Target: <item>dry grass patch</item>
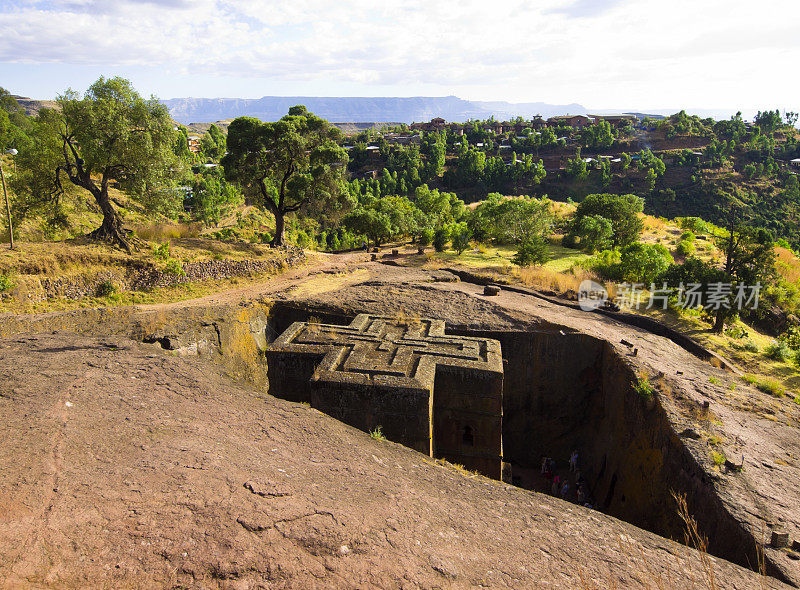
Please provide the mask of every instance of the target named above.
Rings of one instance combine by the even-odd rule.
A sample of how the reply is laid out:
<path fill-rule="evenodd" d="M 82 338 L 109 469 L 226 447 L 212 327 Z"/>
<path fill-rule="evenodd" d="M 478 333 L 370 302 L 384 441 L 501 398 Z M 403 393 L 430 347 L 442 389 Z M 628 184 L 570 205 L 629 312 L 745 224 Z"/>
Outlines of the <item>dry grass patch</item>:
<path fill-rule="evenodd" d="M 794 284 L 800 284 L 800 259 L 790 250 L 779 246 L 775 248 L 776 256 L 776 267 L 781 277 Z"/>
<path fill-rule="evenodd" d="M 510 275 L 526 286 L 562 294 L 570 292 L 577 292 L 580 285 L 584 280 L 590 280 L 601 282 L 599 276 L 594 272 L 578 267 L 572 267 L 569 272 L 559 272 L 545 266 L 531 267 L 515 268 Z"/>

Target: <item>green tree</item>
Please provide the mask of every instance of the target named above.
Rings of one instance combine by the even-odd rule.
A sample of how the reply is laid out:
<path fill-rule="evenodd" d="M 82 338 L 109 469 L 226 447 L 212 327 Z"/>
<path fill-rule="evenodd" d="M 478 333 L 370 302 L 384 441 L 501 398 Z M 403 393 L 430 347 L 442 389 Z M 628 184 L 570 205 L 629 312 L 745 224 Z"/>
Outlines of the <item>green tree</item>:
<path fill-rule="evenodd" d="M 649 284 L 653 282 L 666 271 L 673 260 L 667 248 L 660 244 L 654 244 L 632 243 L 621 250 L 620 266 L 624 280 Z"/>
<path fill-rule="evenodd" d="M 189 148 L 189 141 L 187 128 L 183 125 L 179 125 L 176 134 L 176 138 L 173 147 L 173 151 L 178 158 L 185 162 L 191 162 L 193 159 L 193 155 Z"/>
<path fill-rule="evenodd" d="M 208 225 L 218 224 L 221 218 L 229 212 L 232 207 L 241 202 L 241 196 L 234 186 L 226 182 L 219 168 L 215 168 L 197 176 L 193 186 L 192 195 L 192 201 L 196 216 Z"/>
<path fill-rule="evenodd" d="M 0 147 L 3 151 L 13 148 L 21 152 L 26 150 L 30 144 L 30 139 L 28 136 L 31 130 L 32 124 L 31 118 L 27 116 L 17 102 L 6 89 L 0 87 Z"/>
<path fill-rule="evenodd" d="M 576 151 L 575 157 L 567 160 L 566 167 L 566 174 L 571 177 L 580 180 L 582 180 L 588 177 L 588 171 L 586 162 L 582 159 L 580 147 Z"/>
<path fill-rule="evenodd" d="M 426 180 L 431 180 L 441 175 L 444 170 L 446 150 L 446 134 L 443 132 L 435 132 L 426 134 L 422 142 L 421 151 L 426 157 L 425 176 Z"/>
<path fill-rule="evenodd" d="M 363 209 L 359 208 L 346 216 L 343 221 L 344 226 L 348 229 L 358 234 L 367 236 L 371 240 L 375 247 L 379 247 L 383 242 L 391 237 L 392 233 L 392 225 L 391 220 L 388 215 L 384 212 L 373 209 Z"/>
<path fill-rule="evenodd" d="M 64 181 L 91 192 L 103 216 L 102 225 L 90 234 L 93 238 L 108 241 L 130 252 L 131 248 L 123 228 L 123 224 L 109 197 L 109 184 L 113 180 L 152 209 L 174 210 L 178 201 L 173 190 L 168 190 L 177 163 L 173 150 L 175 134 L 167 109 L 154 97 L 145 100 L 132 87 L 129 81 L 118 77 L 107 79 L 101 76 L 82 97 L 71 89 L 57 98 L 61 113 L 44 109 L 39 115 L 34 130 L 37 149 L 28 154 L 21 153 L 18 162 L 21 172 L 30 182 L 29 187 L 43 199 L 57 199 L 65 193 Z"/>
<path fill-rule="evenodd" d="M 460 255 L 468 248 L 472 237 L 471 231 L 465 222 L 460 222 L 451 229 L 451 240 L 453 249 Z"/>
<path fill-rule="evenodd" d="M 647 168 L 645 176 L 645 180 L 650 190 L 654 190 L 657 177 L 656 172 L 651 168 Z"/>
<path fill-rule="evenodd" d="M 226 149 L 226 137 L 216 125 L 212 124 L 207 133 L 201 138 L 200 147 L 202 153 L 209 159 L 215 161 L 219 161 L 225 153 Z"/>
<path fill-rule="evenodd" d="M 741 211 L 729 207 L 725 213 L 726 231 L 723 236 L 717 239 L 717 246 L 722 251 L 724 259 L 722 270 L 725 283 L 730 283 L 732 295 L 739 285 L 751 287 L 759 283 L 768 283 L 776 277 L 774 238 L 768 230 L 753 227 L 747 224 Z M 728 306 L 723 305 L 714 311 L 715 318 L 713 332 L 722 333 L 725 321 L 734 316 L 737 311 L 728 297 Z"/>
<path fill-rule="evenodd" d="M 611 222 L 613 230 L 611 241 L 615 248 L 623 247 L 636 241 L 643 228 L 643 223 L 639 216 L 643 209 L 644 200 L 634 194 L 617 195 L 605 193 L 589 195 L 577 206 L 573 223 L 580 223 L 581 218 L 592 215 L 600 216 Z"/>
<path fill-rule="evenodd" d="M 434 232 L 433 243 L 435 250 L 439 252 L 443 252 L 446 248 L 447 244 L 450 240 L 450 231 L 449 227 L 441 227 Z"/>
<path fill-rule="evenodd" d="M 609 122 L 604 120 L 593 125 L 585 127 L 581 130 L 581 136 L 584 147 L 593 148 L 607 148 L 612 146 L 614 141 L 613 131 Z"/>
<path fill-rule="evenodd" d="M 519 246 L 517 251 L 511 261 L 518 266 L 542 265 L 549 260 L 549 251 L 547 247 L 547 241 L 541 236 L 534 236 L 523 241 Z"/>
<path fill-rule="evenodd" d="M 424 247 L 429 245 L 432 243 L 434 236 L 434 230 L 431 228 L 423 228 L 420 233 L 418 240 L 419 246 Z"/>
<path fill-rule="evenodd" d="M 425 214 L 434 229 L 451 223 L 460 221 L 465 216 L 466 208 L 463 201 L 457 197 L 455 193 L 441 192 L 435 189 L 431 191 L 427 185 L 422 185 L 415 190 L 414 201 L 415 205 Z"/>
<path fill-rule="evenodd" d="M 762 133 L 771 133 L 777 129 L 782 125 L 782 119 L 779 110 L 777 109 L 774 111 L 769 110 L 763 111 L 758 111 L 758 112 L 754 120 L 755 124 L 758 126 Z"/>
<path fill-rule="evenodd" d="M 239 117 L 232 122 L 228 131 L 227 144 L 228 154 L 221 160 L 227 178 L 237 182 L 248 192 L 255 193 L 264 207 L 274 215 L 276 228 L 272 244 L 276 246 L 285 245 L 285 215 L 312 205 L 334 209 L 342 207 L 342 197 L 348 197 L 344 181 L 348 155 L 337 143 L 341 132 L 324 120 L 308 112 L 304 106 L 296 106 L 289 109 L 289 113 L 277 122 L 262 122 L 252 117 Z"/>
<path fill-rule="evenodd" d="M 527 197 L 505 199 L 496 193 L 492 193 L 471 214 L 468 222 L 475 238 L 480 241 L 494 240 L 499 243 L 510 244 L 519 244 L 526 240 L 536 237 L 548 238 L 552 230 L 553 218 L 550 203 L 547 199 L 538 200 Z"/>
<path fill-rule="evenodd" d="M 613 227 L 611 222 L 607 219 L 598 215 L 587 215 L 578 219 L 574 225 L 572 234 L 580 238 L 580 248 L 590 253 L 609 248 L 611 244 L 611 240 L 613 233 Z"/>
<path fill-rule="evenodd" d="M 475 149 L 470 148 L 458 157 L 456 172 L 456 177 L 461 184 L 465 185 L 481 183 L 483 180 L 484 171 L 486 164 L 486 156 L 485 152 Z"/>

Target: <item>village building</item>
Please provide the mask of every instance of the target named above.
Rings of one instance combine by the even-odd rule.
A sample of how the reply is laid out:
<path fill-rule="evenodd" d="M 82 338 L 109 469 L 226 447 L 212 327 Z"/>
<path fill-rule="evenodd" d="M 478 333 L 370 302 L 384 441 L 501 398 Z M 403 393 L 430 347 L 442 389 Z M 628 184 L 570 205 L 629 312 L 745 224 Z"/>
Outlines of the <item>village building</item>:
<path fill-rule="evenodd" d="M 451 123 L 447 125 L 449 129 L 455 136 L 463 136 L 464 132 L 464 125 L 457 123 Z"/>
<path fill-rule="evenodd" d="M 200 147 L 202 136 L 195 134 L 188 134 L 188 148 L 190 152 L 195 153 L 200 153 Z"/>
<path fill-rule="evenodd" d="M 427 132 L 438 131 L 442 130 L 446 128 L 446 120 L 440 117 L 432 118 L 430 122 L 417 123 L 413 123 L 409 125 L 409 129 L 414 130 L 418 130 Z"/>
<path fill-rule="evenodd" d="M 530 127 L 534 130 L 540 130 L 547 127 L 547 123 L 542 117 L 538 116 L 532 119 L 530 123 Z"/>
<path fill-rule="evenodd" d="M 495 121 L 487 125 L 488 128 L 496 134 L 499 135 L 504 133 L 505 128 L 503 123 Z"/>
<path fill-rule="evenodd" d="M 585 115 L 566 115 L 564 116 L 557 116 L 551 117 L 547 120 L 547 124 L 551 126 L 568 125 L 572 127 L 581 128 L 591 125 L 593 121 L 591 118 Z"/>

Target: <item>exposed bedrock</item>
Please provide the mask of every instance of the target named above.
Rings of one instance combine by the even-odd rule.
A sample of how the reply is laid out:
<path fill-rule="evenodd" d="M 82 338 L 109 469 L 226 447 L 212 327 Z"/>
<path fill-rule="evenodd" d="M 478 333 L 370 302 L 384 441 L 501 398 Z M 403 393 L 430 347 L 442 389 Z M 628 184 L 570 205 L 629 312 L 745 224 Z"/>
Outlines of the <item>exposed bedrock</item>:
<path fill-rule="evenodd" d="M 503 394 L 503 459 L 512 466 L 515 484 L 531 489 L 541 488 L 540 468 L 543 457 L 552 457 L 565 469 L 572 450 L 579 451 L 579 465 L 596 509 L 669 538 L 683 541 L 685 526 L 679 515 L 673 494 L 685 495 L 689 510 L 709 542 L 709 553 L 751 568 L 758 563 L 756 539 L 723 505 L 707 475 L 678 436 L 656 397 L 643 397 L 633 389 L 637 379 L 633 365 L 605 341 L 581 332 L 547 328 L 542 330 L 506 331 L 447 329 L 448 334 L 496 339 L 501 342 L 504 365 Z M 277 303 L 272 307 L 267 332 L 278 335 L 293 322 L 312 320 L 347 325 L 353 317 L 297 304 Z M 772 563 L 767 555 L 766 573 L 790 582 L 784 573 Z M 653 383 L 663 391 L 669 387 L 663 378 Z"/>
<path fill-rule="evenodd" d="M 709 553 L 751 568 L 758 563 L 755 539 L 749 529 L 720 498 L 713 481 L 678 435 L 658 398 L 669 393 L 669 380 L 653 380 L 662 391 L 649 401 L 633 389 L 636 376 L 633 363 L 605 340 L 571 329 L 546 323 L 523 330 L 468 329 L 465 325 L 447 326 L 446 334 L 499 339 L 504 362 L 503 397 L 503 459 L 510 463 L 518 486 L 534 488 L 543 456 L 552 457 L 564 467 L 573 449 L 580 453 L 580 466 L 597 509 L 659 534 L 682 541 L 684 526 L 677 514 L 672 492 L 686 495 L 690 510 L 710 544 Z M 224 374 L 268 392 L 266 361 L 262 351 L 293 322 L 314 319 L 327 323 L 348 324 L 354 316 L 299 302 L 252 302 L 242 305 L 204 307 L 180 306 L 156 310 L 130 308 L 90 309 L 37 316 L 0 316 L 0 336 L 60 330 L 95 335 L 120 334 L 179 354 L 202 357 Z M 767 573 L 797 586 L 788 569 L 776 566 L 772 550 L 766 550 Z"/>

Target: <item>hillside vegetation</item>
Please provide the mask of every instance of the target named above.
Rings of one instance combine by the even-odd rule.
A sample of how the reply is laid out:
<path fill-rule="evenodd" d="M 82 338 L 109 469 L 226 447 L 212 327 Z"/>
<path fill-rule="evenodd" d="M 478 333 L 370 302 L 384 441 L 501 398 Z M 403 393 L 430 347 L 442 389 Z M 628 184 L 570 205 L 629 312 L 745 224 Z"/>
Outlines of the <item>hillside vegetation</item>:
<path fill-rule="evenodd" d="M 0 139 L 17 249 L 0 255 L 0 303 L 8 310 L 44 309 L 55 303 L 46 299 L 32 305 L 24 293 L 31 276 L 90 274 L 135 262 L 178 274 L 197 260 L 249 260 L 269 256 L 270 245 L 329 251 L 378 248 L 388 243 L 413 242 L 413 264 L 458 264 L 575 298 L 583 279 L 599 281 L 625 310 L 652 314 L 722 352 L 763 381 L 762 386 L 780 396 L 797 388 L 798 310 L 800 306 L 800 190 L 794 160 L 800 156 L 796 114 L 765 110 L 749 123 L 738 115 L 728 120 L 703 119 L 680 112 L 662 119 L 615 116 L 489 119 L 451 125 L 442 119 L 412 125 L 336 127 L 298 104 L 274 123 L 247 117 L 189 128 L 173 123 L 161 102 L 143 99 L 126 80 L 101 78 L 83 95 L 69 91 L 31 117 L 7 91 L 0 96 Z M 145 301 L 149 295 L 128 296 L 124 283 L 92 293 L 121 302 Z M 186 297 L 191 287 L 155 298 Z M 6 219 L 1 239 L 10 238 Z"/>

